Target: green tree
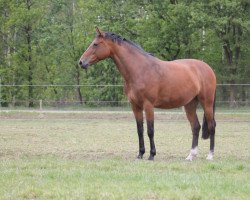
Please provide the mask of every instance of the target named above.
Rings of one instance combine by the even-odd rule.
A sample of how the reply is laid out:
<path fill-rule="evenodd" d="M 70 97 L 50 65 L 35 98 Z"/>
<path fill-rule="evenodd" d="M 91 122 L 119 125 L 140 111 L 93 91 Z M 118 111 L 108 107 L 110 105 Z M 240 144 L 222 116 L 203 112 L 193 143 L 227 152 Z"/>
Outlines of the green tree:
<path fill-rule="evenodd" d="M 1 104 L 7 106 L 9 101 L 13 105 L 21 105 L 34 106 L 38 99 L 50 100 L 59 102 L 76 101 L 82 103 L 86 101 L 118 101 L 124 98 L 122 87 L 111 88 L 107 87 L 92 88 L 82 87 L 71 88 L 67 87 L 32 87 L 37 84 L 50 84 L 79 85 L 84 84 L 113 85 L 122 84 L 122 79 L 112 60 L 105 60 L 95 66 L 91 66 L 86 73 L 78 67 L 78 60 L 95 36 L 95 25 L 106 31 L 114 32 L 141 45 L 145 50 L 164 60 L 172 60 L 182 58 L 195 58 L 203 60 L 211 65 L 216 72 L 219 83 L 241 83 L 249 80 L 250 72 L 249 64 L 250 60 L 250 38 L 249 29 L 250 25 L 249 4 L 247 0 L 202 1 L 194 0 L 129 0 L 125 1 L 109 0 L 104 1 L 96 0 L 46 0 L 42 1 L 36 0 L 0 0 L 0 75 L 2 84 L 21 85 L 29 85 L 29 87 L 17 87 L 13 88 L 1 87 Z M 234 102 L 238 98 L 245 100 L 247 96 L 246 88 L 237 89 L 232 85 L 230 89 L 230 101 Z M 219 91 L 219 96 L 226 91 Z M 25 101 L 18 104 L 18 100 Z"/>
<path fill-rule="evenodd" d="M 3 26 L 4 28 L 4 35 L 3 41 L 5 45 L 5 49 L 7 49 L 7 53 L 5 57 L 5 67 L 8 66 L 8 68 L 4 78 L 4 83 L 11 83 L 14 85 L 24 83 L 29 84 L 27 93 L 28 99 L 28 106 L 31 107 L 34 105 L 33 98 L 34 100 L 33 82 L 34 84 L 34 69 L 36 64 L 35 61 L 35 54 L 33 46 L 35 43 L 35 30 L 39 23 L 42 16 L 41 8 L 39 2 L 39 1 L 28 0 L 24 1 L 16 1 L 3 1 L 1 6 L 4 6 L 5 13 L 4 18 L 5 18 Z M 15 97 L 21 98 L 25 96 L 24 88 L 19 90 L 15 89 L 10 93 L 13 103 L 15 103 Z"/>
<path fill-rule="evenodd" d="M 235 0 L 228 0 L 222 1 L 215 0 L 211 1 L 205 1 L 204 5 L 207 16 L 208 22 L 210 22 L 210 27 L 216 34 L 219 39 L 219 42 L 223 50 L 223 54 L 222 63 L 221 67 L 220 74 L 222 80 L 231 84 L 230 89 L 230 103 L 232 107 L 237 98 L 237 93 L 236 88 L 234 84 L 242 80 L 244 73 L 249 66 L 247 65 L 245 61 L 249 55 L 249 36 L 250 32 L 249 19 L 249 2 L 244 0 L 239 1 Z"/>

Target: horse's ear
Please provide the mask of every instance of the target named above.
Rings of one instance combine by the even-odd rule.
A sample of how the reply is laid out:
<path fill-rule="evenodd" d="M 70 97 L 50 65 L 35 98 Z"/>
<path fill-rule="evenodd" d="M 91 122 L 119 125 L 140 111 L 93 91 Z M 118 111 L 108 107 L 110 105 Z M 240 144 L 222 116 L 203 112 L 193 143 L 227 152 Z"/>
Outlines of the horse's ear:
<path fill-rule="evenodd" d="M 96 26 L 96 31 L 98 36 L 103 36 L 103 32 Z"/>

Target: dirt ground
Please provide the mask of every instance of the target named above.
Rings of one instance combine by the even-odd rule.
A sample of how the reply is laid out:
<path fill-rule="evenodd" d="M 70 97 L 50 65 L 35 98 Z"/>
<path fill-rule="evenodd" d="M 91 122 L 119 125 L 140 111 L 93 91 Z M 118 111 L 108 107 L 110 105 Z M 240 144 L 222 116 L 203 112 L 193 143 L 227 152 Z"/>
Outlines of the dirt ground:
<path fill-rule="evenodd" d="M 67 119 L 71 120 L 75 119 L 82 120 L 99 120 L 97 119 L 104 120 L 124 120 L 129 121 L 134 120 L 134 117 L 132 111 L 120 111 L 122 112 L 117 111 L 111 112 L 113 111 L 45 111 L 38 111 L 40 110 L 28 111 L 22 110 L 18 111 L 14 110 L 15 111 L 2 110 L 0 113 L 0 119 L 18 119 L 23 120 L 38 119 L 36 120 L 43 119 Z M 238 113 L 216 112 L 216 117 L 215 115 L 216 120 L 220 121 L 245 122 L 250 122 L 250 113 Z M 180 121 L 187 120 L 186 116 L 184 111 L 175 112 L 168 111 L 164 112 L 155 112 L 155 121 Z M 202 124 L 203 113 L 199 111 L 198 114 L 200 122 Z"/>

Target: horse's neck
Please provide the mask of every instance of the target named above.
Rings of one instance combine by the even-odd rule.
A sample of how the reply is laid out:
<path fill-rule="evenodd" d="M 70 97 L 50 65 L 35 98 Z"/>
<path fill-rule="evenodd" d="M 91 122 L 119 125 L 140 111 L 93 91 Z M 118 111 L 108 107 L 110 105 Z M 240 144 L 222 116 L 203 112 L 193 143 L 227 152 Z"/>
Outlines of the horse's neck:
<path fill-rule="evenodd" d="M 120 47 L 119 49 L 118 47 L 111 57 L 114 61 L 119 71 L 123 77 L 126 83 L 130 83 L 136 80 L 142 71 L 142 70 L 145 70 L 144 64 L 146 56 L 142 53 L 132 47 Z"/>

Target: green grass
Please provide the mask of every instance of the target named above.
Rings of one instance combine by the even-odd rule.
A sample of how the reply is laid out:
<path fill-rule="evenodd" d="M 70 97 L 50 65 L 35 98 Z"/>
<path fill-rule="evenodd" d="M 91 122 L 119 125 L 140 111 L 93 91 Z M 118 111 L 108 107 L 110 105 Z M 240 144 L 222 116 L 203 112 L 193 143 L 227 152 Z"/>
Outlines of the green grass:
<path fill-rule="evenodd" d="M 3 175 L 0 182 L 2 186 L 0 190 L 2 198 L 11 199 L 32 199 L 36 198 L 43 199 L 82 199 L 83 197 L 93 199 L 178 199 L 248 199 L 250 194 L 249 171 L 249 166 L 247 162 L 239 161 L 235 162 L 231 160 L 212 163 L 201 161 L 190 163 L 182 161 L 168 163 L 162 162 L 156 162 L 152 163 L 144 161 L 140 162 L 132 161 L 127 161 L 120 159 L 101 160 L 97 161 L 69 160 L 48 157 L 32 159 L 10 160 L 1 163 L 0 171 Z"/>
<path fill-rule="evenodd" d="M 250 125 L 250 115 L 217 115 L 216 149 L 214 162 L 210 162 L 205 159 L 209 148 L 209 141 L 199 140 L 199 154 L 196 160 L 192 162 L 187 162 L 183 159 L 188 155 L 191 143 L 190 127 L 184 116 L 178 114 L 170 116 L 165 114 L 157 115 L 155 125 L 155 138 L 157 154 L 154 162 L 144 160 L 139 162 L 134 159 L 137 154 L 138 146 L 137 136 L 133 116 L 127 113 L 119 114 L 71 114 L 22 113 L 13 112 L 9 113 L 0 113 L 0 199 L 250 199 Z M 145 133 L 146 154 L 145 159 L 148 155 L 149 149 L 148 139 Z"/>

